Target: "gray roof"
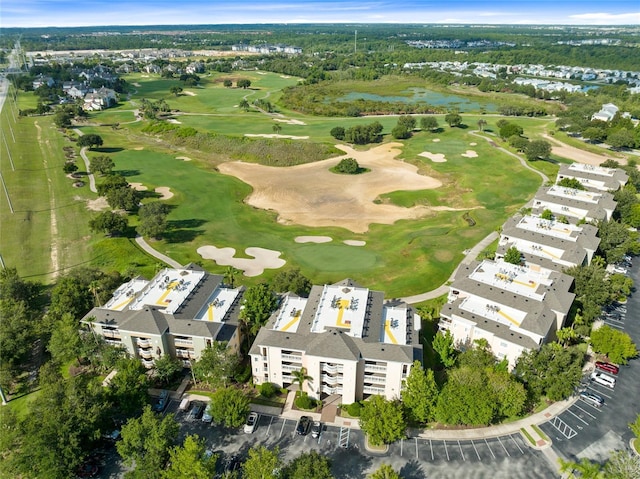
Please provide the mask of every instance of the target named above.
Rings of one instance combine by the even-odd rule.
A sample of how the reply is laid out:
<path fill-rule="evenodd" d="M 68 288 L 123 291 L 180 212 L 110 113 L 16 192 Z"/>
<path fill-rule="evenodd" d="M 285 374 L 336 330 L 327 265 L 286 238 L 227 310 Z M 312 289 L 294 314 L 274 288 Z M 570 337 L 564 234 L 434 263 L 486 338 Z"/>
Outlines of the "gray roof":
<path fill-rule="evenodd" d="M 585 209 L 587 212 L 586 217 L 597 219 L 605 219 L 607 216 L 607 211 L 615 211 L 616 203 L 610 193 L 599 193 L 601 196 L 597 203 L 592 203 L 580 200 L 576 198 L 571 198 L 554 195 L 548 193 L 549 188 L 554 187 L 541 187 L 536 194 L 533 200 L 534 207 L 533 211 L 537 213 L 546 209 L 542 206 L 535 206 L 537 201 L 542 201 L 548 203 L 574 208 Z M 570 214 L 565 215 L 570 218 Z"/>
<path fill-rule="evenodd" d="M 579 171 L 570 169 L 570 165 L 566 164 L 561 164 L 557 177 L 557 182 L 564 178 L 586 179 L 604 183 L 604 188 L 608 190 L 617 190 L 622 186 L 626 184 L 629 178 L 627 174 L 624 170 L 617 168 L 613 169 L 613 176 L 607 176 L 597 173 L 597 170 L 592 171 Z M 591 191 L 598 191 L 599 189 L 591 186 L 588 182 L 582 184 L 585 188 Z"/>
<path fill-rule="evenodd" d="M 572 245 L 576 245 L 587 250 L 596 251 L 600 243 L 600 238 L 598 238 L 598 228 L 589 224 L 580 225 L 581 231 L 572 232 L 572 237 L 576 239 L 575 243 L 549 234 L 545 234 L 543 230 L 530 231 L 517 226 L 523 218 L 518 215 L 509 218 L 503 225 L 501 235 L 523 239 L 547 246 L 563 249 L 570 249 Z"/>

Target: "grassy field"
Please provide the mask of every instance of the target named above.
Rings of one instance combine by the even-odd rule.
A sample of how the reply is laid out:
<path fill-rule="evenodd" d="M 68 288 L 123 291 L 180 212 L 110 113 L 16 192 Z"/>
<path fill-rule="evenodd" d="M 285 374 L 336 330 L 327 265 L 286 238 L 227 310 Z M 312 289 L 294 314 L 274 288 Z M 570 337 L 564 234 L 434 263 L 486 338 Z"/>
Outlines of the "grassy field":
<path fill-rule="evenodd" d="M 104 140 L 104 148 L 89 155 L 108 154 L 115 160 L 117 170 L 131 182 L 143 183 L 149 190 L 166 185 L 176 195 L 170 199 L 169 232 L 162 241 L 150 241 L 153 246 L 183 264 L 196 260 L 212 272 L 223 273 L 226 267 L 201 258 L 195 250 L 204 245 L 236 248 L 236 257 L 245 257 L 244 248 L 256 246 L 280 251 L 288 266 L 298 267 L 315 283 L 331 282 L 350 277 L 371 288 L 383 290 L 392 298 L 430 290 L 444 283 L 467 250 L 499 226 L 533 196 L 540 183 L 539 177 L 521 166 L 517 160 L 495 149 L 488 142 L 471 134 L 481 115 L 462 115 L 467 128 L 448 128 L 441 115 L 437 116 L 442 127 L 438 133 L 419 132 L 404 142 L 399 159 L 417 165 L 422 173 L 442 180 L 442 188 L 416 192 L 398 191 L 377 199 L 406 207 L 418 204 L 455 207 L 459 211 L 441 211 L 418 220 L 404 220 L 391 225 L 372 224 L 366 234 L 355 234 L 343 228 L 319 228 L 278 224 L 274 212 L 256 209 L 244 203 L 252 188 L 235 178 L 218 173 L 216 166 L 228 158 L 185 147 L 178 148 L 156 136 L 140 133 L 147 121 L 137 122 L 133 113 L 142 98 L 167 101 L 177 112 L 174 119 L 200 131 L 240 136 L 245 133 L 272 134 L 274 123 L 281 126 L 280 135 L 309 136 L 309 141 L 331 144 L 336 142 L 329 134 L 330 128 L 381 121 L 386 137 L 396 123 L 397 117 L 355 118 L 320 118 L 279 109 L 280 116 L 266 115 L 255 110 L 244 112 L 236 107 L 241 98 L 277 100 L 281 89 L 298 81 L 271 73 L 243 72 L 233 77 L 251 79 L 251 89 L 224 88 L 221 82 L 230 75 L 217 74 L 203 77 L 202 87 L 187 87 L 179 97 L 169 93 L 170 86 L 182 83 L 139 74 L 126 77 L 136 90 L 116 108 L 91 114 L 86 124 L 79 126 L 86 133 L 98 133 Z M 75 249 L 76 263 L 63 255 L 65 266 L 85 262 L 107 269 L 153 275 L 158 262 L 142 253 L 132 240 L 135 218 L 127 238 L 108 238 L 88 233 L 86 225 L 92 214 L 84 206 L 85 198 L 96 198 L 85 188 L 75 189 L 68 187 L 55 198 L 61 204 L 65 194 L 74 207 L 76 218 L 68 222 L 75 230 L 59 232 L 71 246 L 78 235 L 84 243 Z M 13 264 L 24 264 L 24 255 L 50 248 L 29 271 L 32 276 L 46 270 L 51 245 L 50 218 L 44 218 L 35 235 L 24 225 L 16 226 L 17 237 L 1 241 L 2 250 L 11 250 Z M 24 138 L 36 137 L 35 122 L 41 127 L 42 141 L 61 153 L 66 140 L 51 127 L 48 116 L 19 120 L 33 129 L 23 132 Z M 40 172 L 38 178 L 30 177 L 37 193 L 15 193 L 47 205 L 47 176 Z M 542 134 L 550 119 L 514 119 L 530 137 Z M 303 235 L 331 236 L 334 241 L 322 244 L 297 244 L 294 237 Z M 446 163 L 435 163 L 418 155 L 425 151 L 446 155 Z M 246 286 L 271 278 L 277 270 L 267 270 L 261 277 L 240 279 Z M 550 174 L 558 166 L 550 162 L 536 162 L 531 165 Z M 484 115 L 488 130 L 494 130 L 498 116 Z M 343 240 L 366 240 L 365 247 L 346 246 Z M 61 168 L 64 159 L 62 155 L 53 171 L 65 181 Z M 461 154 L 473 149 L 479 157 L 466 159 Z M 287 124 L 274 119 L 292 119 L 301 124 Z M 179 156 L 189 156 L 193 161 L 177 160 Z M 110 126 L 119 122 L 118 130 Z"/>

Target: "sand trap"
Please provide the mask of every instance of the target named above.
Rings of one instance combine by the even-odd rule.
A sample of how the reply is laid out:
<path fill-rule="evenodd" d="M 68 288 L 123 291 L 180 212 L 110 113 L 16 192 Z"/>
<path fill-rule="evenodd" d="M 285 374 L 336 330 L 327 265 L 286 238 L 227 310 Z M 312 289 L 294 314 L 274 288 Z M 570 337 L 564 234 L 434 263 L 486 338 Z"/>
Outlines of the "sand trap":
<path fill-rule="evenodd" d="M 149 78 L 149 75 L 141 75 L 141 77 L 145 78 Z"/>
<path fill-rule="evenodd" d="M 291 78 L 290 76 L 284 75 L 280 75 L 280 78 L 287 79 Z"/>
<path fill-rule="evenodd" d="M 174 193 L 170 191 L 170 187 L 158 187 L 153 190 L 161 195 L 160 201 L 161 200 L 167 200 L 173 197 Z"/>
<path fill-rule="evenodd" d="M 144 147 L 135 147 L 137 148 L 133 148 L 133 150 L 138 151 L 144 150 Z"/>
<path fill-rule="evenodd" d="M 432 142 L 437 142 L 435 143 L 442 141 L 438 138 L 434 139 L 433 138 Z"/>
<path fill-rule="evenodd" d="M 282 252 L 256 247 L 250 247 L 245 249 L 246 254 L 255 259 L 234 258 L 236 252 L 234 248 L 218 248 L 212 245 L 206 245 L 197 249 L 197 253 L 201 255 L 204 259 L 210 259 L 215 261 L 219 265 L 226 266 L 230 266 L 244 271 L 244 275 L 250 277 L 258 276 L 263 273 L 264 269 L 276 269 L 280 268 L 286 264 L 285 260 L 279 258 Z"/>
<path fill-rule="evenodd" d="M 132 85 L 138 87 L 142 86 L 139 84 L 141 83 L 136 82 L 133 82 Z"/>
<path fill-rule="evenodd" d="M 255 137 L 274 138 L 289 139 L 298 140 L 302 140 L 309 139 L 309 136 L 293 136 L 289 135 L 271 134 L 246 134 L 243 136 L 250 137 Z"/>
<path fill-rule="evenodd" d="M 306 127 L 306 123 L 300 120 L 294 119 L 282 119 L 274 118 L 274 121 L 294 125 L 305 125 Z"/>
<path fill-rule="evenodd" d="M 180 157 L 176 157 L 176 159 L 186 161 L 192 161 L 192 159 L 188 157 L 184 156 L 178 156 Z"/>
<path fill-rule="evenodd" d="M 183 91 L 180 93 L 182 93 L 188 96 L 197 96 L 197 94 L 193 92 L 189 91 Z"/>
<path fill-rule="evenodd" d="M 262 72 L 256 72 L 256 74 L 261 75 L 265 75 L 268 73 Z"/>
<path fill-rule="evenodd" d="M 474 158 L 478 157 L 478 155 L 476 151 L 472 150 L 466 150 L 466 152 L 462 154 L 461 155 L 461 156 L 469 158 Z"/>
<path fill-rule="evenodd" d="M 297 243 L 322 243 L 331 242 L 333 238 L 326 236 L 298 236 L 293 240 Z"/>
<path fill-rule="evenodd" d="M 426 151 L 423 152 L 418 154 L 418 156 L 424 157 L 429 159 L 434 162 L 438 163 L 442 163 L 447 161 L 444 154 L 436 154 Z"/>
<path fill-rule="evenodd" d="M 471 141 L 470 146 L 477 146 L 477 143 L 476 142 L 472 142 Z"/>
<path fill-rule="evenodd" d="M 98 197 L 97 199 L 93 200 L 87 200 L 87 209 L 91 210 L 92 211 L 101 211 L 109 208 L 109 205 L 107 201 L 106 197 Z"/>
<path fill-rule="evenodd" d="M 177 124 L 181 124 L 181 122 L 175 119 L 168 119 L 166 120 L 168 123 Z"/>
<path fill-rule="evenodd" d="M 133 182 L 131 183 L 129 183 L 132 188 L 137 191 L 146 191 L 149 189 L 141 183 Z"/>
<path fill-rule="evenodd" d="M 343 243 L 350 246 L 364 246 L 366 245 L 366 241 L 356 240 L 344 240 Z"/>
<path fill-rule="evenodd" d="M 299 224 L 313 227 L 324 226 L 335 226 L 344 228 L 356 233 L 365 233 L 371 223 L 392 224 L 397 220 L 422 218 L 435 210 L 423 205 L 407 208 L 389 204 L 376 204 L 375 200 L 382 194 L 400 190 L 411 191 L 438 188 L 442 183 L 437 179 L 419 174 L 417 166 L 394 159 L 401 153 L 402 143 L 385 143 L 366 151 L 356 150 L 346 145 L 335 145 L 346 153 L 341 156 L 321 161 L 289 167 L 274 167 L 236 161 L 220 164 L 218 168 L 221 173 L 235 176 L 253 187 L 253 192 L 245 201 L 254 207 L 278 212 L 278 222 L 285 224 Z M 350 157 L 356 159 L 362 167 L 370 169 L 368 173 L 360 175 L 337 175 L 328 171 L 342 159 Z"/>

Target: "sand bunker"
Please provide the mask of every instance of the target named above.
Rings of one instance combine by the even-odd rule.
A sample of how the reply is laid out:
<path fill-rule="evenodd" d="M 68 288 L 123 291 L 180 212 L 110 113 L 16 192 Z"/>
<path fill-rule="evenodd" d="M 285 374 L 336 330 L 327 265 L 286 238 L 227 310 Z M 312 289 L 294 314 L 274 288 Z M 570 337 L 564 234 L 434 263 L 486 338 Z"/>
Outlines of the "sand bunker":
<path fill-rule="evenodd" d="M 286 264 L 285 260 L 279 258 L 282 252 L 256 247 L 250 247 L 245 249 L 246 254 L 255 259 L 234 258 L 236 252 L 234 248 L 218 248 L 212 245 L 206 245 L 197 249 L 197 253 L 201 255 L 204 259 L 210 259 L 215 261 L 219 265 L 226 266 L 230 266 L 244 271 L 244 275 L 250 277 L 258 276 L 263 273 L 264 269 L 276 269 L 280 268 Z"/>
<path fill-rule="evenodd" d="M 133 82 L 132 85 L 138 87 L 142 86 L 139 84 L 141 83 L 136 82 Z"/>
<path fill-rule="evenodd" d="M 188 96 L 197 96 L 197 94 L 193 92 L 189 91 L 182 91 L 182 93 Z"/>
<path fill-rule="evenodd" d="M 366 241 L 356 240 L 344 240 L 343 243 L 350 246 L 364 246 L 366 245 Z"/>
<path fill-rule="evenodd" d="M 137 148 L 133 148 L 133 150 L 138 151 L 144 150 L 144 147 L 135 147 Z"/>
<path fill-rule="evenodd" d="M 331 242 L 333 238 L 326 236 L 298 236 L 293 240 L 297 243 L 324 243 Z"/>
<path fill-rule="evenodd" d="M 426 151 L 423 152 L 418 154 L 418 156 L 424 157 L 429 159 L 434 162 L 438 163 L 442 163 L 447 161 L 444 154 L 440 154 L 440 153 L 436 154 Z"/>
<path fill-rule="evenodd" d="M 476 152 L 473 150 L 466 150 L 466 152 L 462 154 L 461 155 L 461 156 L 469 158 L 477 158 L 478 156 L 477 152 Z"/>
<path fill-rule="evenodd" d="M 476 142 L 472 142 L 471 141 L 470 146 L 477 146 L 477 143 Z"/>
<path fill-rule="evenodd" d="M 386 143 L 366 151 L 359 151 L 344 145 L 336 145 L 346 155 L 322 161 L 289 167 L 270 167 L 252 163 L 230 162 L 219 165 L 219 172 L 235 176 L 253 187 L 253 192 L 245 201 L 255 207 L 279 212 L 278 221 L 283 224 L 300 224 L 308 226 L 336 226 L 345 228 L 356 233 L 365 233 L 371 223 L 392 224 L 399 219 L 414 219 L 423 217 L 434 209 L 422 205 L 409 208 L 400 207 L 392 204 L 377 204 L 373 202 L 381 195 L 398 190 L 411 191 L 438 188 L 442 183 L 437 179 L 419 174 L 416 166 L 394 159 L 401 151 L 402 143 Z M 369 168 L 369 172 L 359 175 L 339 175 L 329 172 L 330 168 L 338 164 L 341 159 L 350 157 L 356 159 L 362 168 Z"/>
<path fill-rule="evenodd" d="M 432 141 L 437 143 L 438 142 L 442 141 L 438 138 L 434 139 Z"/>
<path fill-rule="evenodd" d="M 180 157 L 176 157 L 176 159 L 186 161 L 192 161 L 192 159 L 188 157 L 184 156 L 178 156 Z"/>
<path fill-rule="evenodd" d="M 300 140 L 309 139 L 309 136 L 293 136 L 289 135 L 271 134 L 246 134 L 243 136 L 250 137 L 254 137 L 275 138 L 289 139 Z"/>
<path fill-rule="evenodd" d="M 157 187 L 156 189 L 155 187 L 155 192 L 161 195 L 160 201 L 161 200 L 167 200 L 173 197 L 174 193 L 170 191 L 170 187 Z"/>
<path fill-rule="evenodd" d="M 129 183 L 132 188 L 137 191 L 146 191 L 149 189 L 141 183 L 133 182 L 131 183 Z"/>
<path fill-rule="evenodd" d="M 168 119 L 166 120 L 168 123 L 175 124 L 182 124 L 181 122 L 175 119 Z"/>
<path fill-rule="evenodd" d="M 287 79 L 292 77 L 285 75 L 280 75 L 280 78 Z"/>
<path fill-rule="evenodd" d="M 294 119 L 284 119 L 274 118 L 274 121 L 294 125 L 301 125 L 306 126 L 306 123 L 300 120 Z"/>
<path fill-rule="evenodd" d="M 101 211 L 109 208 L 109 205 L 107 201 L 106 197 L 98 197 L 97 199 L 93 200 L 87 200 L 87 209 L 91 210 L 92 211 Z"/>

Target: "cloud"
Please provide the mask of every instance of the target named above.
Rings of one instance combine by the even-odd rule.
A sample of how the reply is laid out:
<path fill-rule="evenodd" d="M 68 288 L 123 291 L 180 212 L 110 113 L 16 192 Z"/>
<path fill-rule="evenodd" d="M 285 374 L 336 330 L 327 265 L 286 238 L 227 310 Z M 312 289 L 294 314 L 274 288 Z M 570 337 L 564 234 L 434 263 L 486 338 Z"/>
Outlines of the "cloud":
<path fill-rule="evenodd" d="M 640 23 L 640 12 L 634 12 L 615 14 L 600 12 L 602 13 L 589 13 L 569 15 L 569 18 L 585 21 L 589 21 L 591 23 L 596 23 L 600 22 L 604 24 L 609 24 L 614 23 L 618 24 L 623 23 Z"/>

